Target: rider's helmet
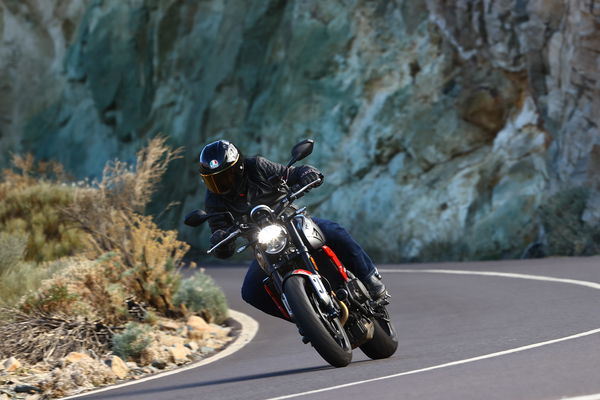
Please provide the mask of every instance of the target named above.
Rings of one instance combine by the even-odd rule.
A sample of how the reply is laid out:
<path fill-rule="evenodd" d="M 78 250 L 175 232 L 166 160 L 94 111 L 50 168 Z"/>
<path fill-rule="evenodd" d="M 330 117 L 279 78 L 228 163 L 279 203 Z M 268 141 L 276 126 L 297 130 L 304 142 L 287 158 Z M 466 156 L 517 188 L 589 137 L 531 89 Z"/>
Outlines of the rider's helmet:
<path fill-rule="evenodd" d="M 219 140 L 205 146 L 201 152 L 199 160 L 200 166 L 200 174 L 209 191 L 218 194 L 226 194 L 238 188 L 242 180 L 244 171 L 244 158 L 241 152 L 231 142 L 224 140 Z"/>

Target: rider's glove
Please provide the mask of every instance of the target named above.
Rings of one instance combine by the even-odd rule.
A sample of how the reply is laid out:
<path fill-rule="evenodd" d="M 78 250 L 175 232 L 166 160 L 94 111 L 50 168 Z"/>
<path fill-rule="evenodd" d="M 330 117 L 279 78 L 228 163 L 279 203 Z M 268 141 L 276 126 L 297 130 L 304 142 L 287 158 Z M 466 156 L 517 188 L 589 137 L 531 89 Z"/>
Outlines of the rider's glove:
<path fill-rule="evenodd" d="M 313 188 L 321 185 L 323 181 L 323 174 L 320 173 L 320 171 L 312 167 L 306 166 L 300 175 L 300 186 L 303 187 L 319 179 L 321 180 L 319 183 L 314 185 Z"/>
<path fill-rule="evenodd" d="M 220 229 L 213 232 L 210 238 L 210 245 L 213 246 L 217 244 L 227 237 L 228 236 L 226 231 L 221 229 Z"/>
<path fill-rule="evenodd" d="M 235 244 L 233 240 L 232 242 L 223 245 L 216 249 L 213 253 L 216 257 L 221 258 L 227 258 L 232 256 L 235 250 Z M 229 234 L 224 230 L 221 229 L 214 231 L 209 240 L 210 243 L 211 248 L 226 238 Z"/>

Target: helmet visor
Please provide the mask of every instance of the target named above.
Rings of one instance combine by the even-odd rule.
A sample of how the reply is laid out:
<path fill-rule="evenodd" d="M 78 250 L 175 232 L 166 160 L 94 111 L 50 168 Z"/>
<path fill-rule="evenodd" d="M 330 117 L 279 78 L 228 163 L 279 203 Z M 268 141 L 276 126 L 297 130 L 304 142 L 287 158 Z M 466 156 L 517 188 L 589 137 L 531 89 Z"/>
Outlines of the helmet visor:
<path fill-rule="evenodd" d="M 221 171 L 215 173 L 209 174 L 200 174 L 209 191 L 218 194 L 225 194 L 231 191 L 237 185 L 238 171 L 237 162 L 227 168 Z"/>

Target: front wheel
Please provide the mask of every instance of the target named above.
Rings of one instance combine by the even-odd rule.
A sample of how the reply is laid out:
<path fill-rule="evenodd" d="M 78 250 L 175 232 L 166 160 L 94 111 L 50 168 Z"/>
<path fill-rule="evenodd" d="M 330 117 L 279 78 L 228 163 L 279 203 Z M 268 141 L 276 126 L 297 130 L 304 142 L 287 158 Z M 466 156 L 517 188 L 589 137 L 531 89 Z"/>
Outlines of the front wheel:
<path fill-rule="evenodd" d="M 352 358 L 352 351 L 349 340 L 338 319 L 327 316 L 313 291 L 312 287 L 303 276 L 291 276 L 286 280 L 284 288 L 285 297 L 292 312 L 295 323 L 302 332 L 309 340 L 318 353 L 330 364 L 335 367 L 343 367 L 348 365 Z"/>
<path fill-rule="evenodd" d="M 384 309 L 385 318 L 374 318 L 374 334 L 372 339 L 359 347 L 370 359 L 383 359 L 392 356 L 396 351 L 398 344 L 398 339 L 395 329 L 390 320 L 386 309 Z"/>

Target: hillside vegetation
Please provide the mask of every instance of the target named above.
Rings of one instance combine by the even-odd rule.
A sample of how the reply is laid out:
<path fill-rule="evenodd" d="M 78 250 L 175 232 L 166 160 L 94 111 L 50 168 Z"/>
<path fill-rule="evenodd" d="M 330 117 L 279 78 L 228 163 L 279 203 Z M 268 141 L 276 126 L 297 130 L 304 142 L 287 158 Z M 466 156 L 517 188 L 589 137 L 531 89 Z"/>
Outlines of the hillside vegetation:
<path fill-rule="evenodd" d="M 190 294 L 190 282 L 183 285 L 179 270 L 188 245 L 177 239 L 177 232 L 159 229 L 152 217 L 143 214 L 169 163 L 178 157 L 179 151 L 170 149 L 163 138 L 155 138 L 139 152 L 134 166 L 116 160 L 107 163 L 101 179 L 93 182 L 72 182 L 59 164 L 35 163 L 31 156 L 13 158 L 13 169 L 3 171 L 0 187 L 0 300 L 4 310 L 0 324 L 0 334 L 4 339 L 0 346 L 0 359 L 17 355 L 31 363 L 63 357 L 73 351 L 87 351 L 100 356 L 110 351 L 115 334 L 132 321 L 152 326 L 158 318 L 177 318 L 196 313 L 209 322 L 221 323 L 227 317 L 225 297 L 209 278 L 205 277 L 198 288 L 206 287 L 207 299 L 203 301 Z"/>

